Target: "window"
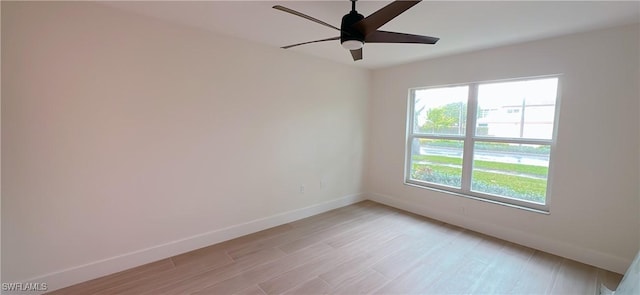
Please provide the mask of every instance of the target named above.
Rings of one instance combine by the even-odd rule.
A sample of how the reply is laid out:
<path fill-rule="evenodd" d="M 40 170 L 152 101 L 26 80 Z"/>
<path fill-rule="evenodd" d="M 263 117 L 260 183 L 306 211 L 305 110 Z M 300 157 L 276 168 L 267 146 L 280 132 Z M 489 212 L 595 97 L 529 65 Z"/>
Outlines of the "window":
<path fill-rule="evenodd" d="M 558 77 L 541 78 L 485 83 L 472 83 L 454 86 L 411 89 L 408 120 L 406 183 L 438 189 L 473 197 L 541 210 L 548 211 L 548 203 L 550 159 L 555 138 L 555 123 L 557 115 Z"/>

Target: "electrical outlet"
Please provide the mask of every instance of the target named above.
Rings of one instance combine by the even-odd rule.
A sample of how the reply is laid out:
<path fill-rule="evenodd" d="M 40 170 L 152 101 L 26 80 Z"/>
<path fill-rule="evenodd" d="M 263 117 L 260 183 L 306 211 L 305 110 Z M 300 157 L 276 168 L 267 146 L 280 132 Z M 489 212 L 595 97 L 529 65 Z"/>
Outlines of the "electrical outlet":
<path fill-rule="evenodd" d="M 303 194 L 304 194 L 305 190 L 305 186 L 303 185 L 301 185 L 300 188 L 300 193 Z"/>
<path fill-rule="evenodd" d="M 323 190 L 325 188 L 326 184 L 326 182 L 325 181 L 321 179 L 320 182 L 320 189 Z"/>

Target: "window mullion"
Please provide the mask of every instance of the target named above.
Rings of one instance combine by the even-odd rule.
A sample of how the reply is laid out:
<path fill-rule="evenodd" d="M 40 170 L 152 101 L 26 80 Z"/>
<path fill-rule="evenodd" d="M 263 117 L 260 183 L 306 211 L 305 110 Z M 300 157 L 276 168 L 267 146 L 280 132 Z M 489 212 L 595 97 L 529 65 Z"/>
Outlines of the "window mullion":
<path fill-rule="evenodd" d="M 503 143 L 524 144 L 537 145 L 552 145 L 552 140 L 540 139 L 530 139 L 526 138 L 522 139 L 518 138 L 496 137 L 478 136 L 474 136 L 474 141 L 488 142 Z"/>
<path fill-rule="evenodd" d="M 412 143 L 414 139 L 414 135 L 415 129 L 414 131 L 415 113 L 415 90 L 410 90 L 410 96 L 408 108 L 408 118 L 411 119 L 407 121 L 407 130 L 408 130 L 406 139 L 405 162 L 405 179 L 406 181 L 410 180 L 411 176 L 412 156 Z"/>
<path fill-rule="evenodd" d="M 467 107 L 467 115 L 464 145 L 463 156 L 463 166 L 461 184 L 461 188 L 463 192 L 470 192 L 472 172 L 473 158 L 474 141 L 473 139 L 475 132 L 477 108 L 477 96 L 478 84 L 470 84 L 469 89 Z"/>
<path fill-rule="evenodd" d="M 416 133 L 418 134 L 413 134 L 411 135 L 415 138 L 430 139 L 435 139 L 454 140 L 459 140 L 463 141 L 465 140 L 465 136 L 450 135 L 438 135 L 422 134 Z"/>

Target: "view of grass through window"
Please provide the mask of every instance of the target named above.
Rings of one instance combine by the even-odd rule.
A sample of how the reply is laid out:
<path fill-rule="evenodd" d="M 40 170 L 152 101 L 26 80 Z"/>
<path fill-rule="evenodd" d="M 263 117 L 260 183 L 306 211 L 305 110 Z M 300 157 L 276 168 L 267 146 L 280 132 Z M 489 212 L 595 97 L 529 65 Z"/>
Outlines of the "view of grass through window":
<path fill-rule="evenodd" d="M 474 150 L 473 175 L 471 189 L 478 192 L 526 200 L 543 204 L 547 186 L 549 146 L 513 145 L 501 143 L 477 143 Z M 463 162 L 462 155 L 462 141 L 417 139 L 424 154 L 412 154 L 412 178 L 415 179 L 453 187 L 460 188 Z M 446 155 L 438 155 L 438 148 L 446 148 Z M 504 154 L 505 156 L 494 156 L 497 154 Z M 523 160 L 522 154 L 526 156 Z"/>
<path fill-rule="evenodd" d="M 462 167 L 463 141 L 456 140 L 414 139 L 413 148 L 411 176 L 414 179 L 457 188 L 461 188 Z M 440 155 L 445 152 L 447 155 Z"/>
<path fill-rule="evenodd" d="M 546 194 L 549 157 L 549 146 L 542 146 L 495 143 L 475 143 L 474 153 L 473 172 L 471 187 L 472 191 L 480 192 L 530 201 L 538 203 L 544 203 Z"/>

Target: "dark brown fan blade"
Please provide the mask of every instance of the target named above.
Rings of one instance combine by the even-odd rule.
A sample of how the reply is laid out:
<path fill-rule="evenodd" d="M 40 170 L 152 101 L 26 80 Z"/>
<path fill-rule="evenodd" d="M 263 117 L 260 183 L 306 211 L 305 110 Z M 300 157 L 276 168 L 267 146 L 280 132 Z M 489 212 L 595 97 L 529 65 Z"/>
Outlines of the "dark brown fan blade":
<path fill-rule="evenodd" d="M 363 51 L 361 47 L 360 49 L 354 50 L 350 50 L 352 56 L 354 61 L 361 60 L 362 58 L 362 53 Z"/>
<path fill-rule="evenodd" d="M 358 30 L 365 36 L 369 35 L 388 22 L 402 13 L 422 1 L 420 0 L 416 1 L 395 1 L 391 3 L 370 15 L 356 23 L 352 26 Z"/>
<path fill-rule="evenodd" d="M 375 31 L 365 37 L 365 43 L 408 43 L 431 44 L 435 44 L 440 38 L 425 36 L 408 34 L 402 33 L 383 31 Z"/>
<path fill-rule="evenodd" d="M 294 10 L 278 5 L 276 5 L 272 8 L 282 11 L 298 16 L 317 23 L 334 29 L 340 31 L 340 29 L 332 25 L 312 17 Z"/>
<path fill-rule="evenodd" d="M 302 45 L 313 43 L 328 41 L 334 40 L 338 40 L 341 38 L 339 37 L 334 37 L 325 39 L 318 40 L 305 42 L 291 45 L 281 47 L 281 48 L 286 49 L 297 46 Z"/>

